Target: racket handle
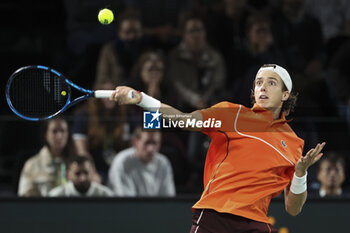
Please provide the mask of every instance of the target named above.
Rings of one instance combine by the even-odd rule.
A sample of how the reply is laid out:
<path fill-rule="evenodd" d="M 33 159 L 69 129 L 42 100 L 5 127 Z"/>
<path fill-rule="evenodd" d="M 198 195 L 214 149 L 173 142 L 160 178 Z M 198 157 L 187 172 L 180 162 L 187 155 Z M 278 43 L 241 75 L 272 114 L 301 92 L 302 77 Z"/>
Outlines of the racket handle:
<path fill-rule="evenodd" d="M 97 98 L 109 98 L 112 94 L 115 91 L 113 90 L 98 90 L 94 91 L 94 97 Z"/>

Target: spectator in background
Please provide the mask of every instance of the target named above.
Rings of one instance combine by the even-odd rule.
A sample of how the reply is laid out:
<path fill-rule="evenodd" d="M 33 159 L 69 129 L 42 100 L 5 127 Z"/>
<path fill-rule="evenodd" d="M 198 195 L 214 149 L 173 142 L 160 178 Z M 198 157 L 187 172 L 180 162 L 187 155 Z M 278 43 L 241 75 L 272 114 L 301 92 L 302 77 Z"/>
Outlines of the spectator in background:
<path fill-rule="evenodd" d="M 229 60 L 229 64 L 232 64 L 230 73 L 235 76 L 229 78 L 234 78 L 233 87 L 226 85 L 227 89 L 226 91 L 229 99 L 232 99 L 236 102 L 248 106 L 251 104 L 251 100 L 246 93 L 249 93 L 252 85 L 250 77 L 254 76 L 257 70 L 262 64 L 271 63 L 278 63 L 285 67 L 285 60 L 280 50 L 275 42 L 271 27 L 271 21 L 268 15 L 259 13 L 248 16 L 245 27 L 245 41 L 243 46 L 232 52 L 233 57 Z"/>
<path fill-rule="evenodd" d="M 346 34 L 350 36 L 350 1 L 346 0 L 305 0 L 305 11 L 309 13 L 315 17 L 318 18 L 321 24 L 324 37 L 327 41 L 331 38 Z"/>
<path fill-rule="evenodd" d="M 160 53 L 153 51 L 149 51 L 142 54 L 136 62 L 131 73 L 131 77 L 130 85 L 134 87 L 138 90 L 143 90 L 149 95 L 153 97 L 161 99 L 163 94 L 164 96 L 167 91 L 162 88 L 164 76 L 165 67 L 164 66 L 164 62 L 162 57 Z"/>
<path fill-rule="evenodd" d="M 107 43 L 102 47 L 98 61 L 97 68 L 97 81 L 110 80 L 115 80 L 117 84 L 129 77 L 132 66 L 144 49 L 149 45 L 148 40 L 143 34 L 143 31 L 141 19 L 135 14 L 126 12 L 117 17 L 117 38 L 111 42 Z"/>
<path fill-rule="evenodd" d="M 277 28 L 277 33 L 276 35 L 282 50 L 285 55 L 287 65 L 292 73 L 301 73 L 310 76 L 320 76 L 324 59 L 323 48 L 323 38 L 322 29 L 319 20 L 306 12 L 304 4 L 305 0 L 282 0 L 282 13 L 281 20 L 273 23 Z M 299 84 L 304 80 L 298 80 L 297 83 Z"/>
<path fill-rule="evenodd" d="M 164 59 L 161 53 L 157 51 L 149 51 L 143 53 L 139 58 L 132 71 L 132 79 L 126 84 L 137 90 L 141 90 L 153 97 L 163 100 L 176 106 L 177 102 L 177 97 L 174 93 L 174 91 L 165 80 L 165 68 L 166 70 Z M 177 188 L 180 186 L 187 181 L 187 177 L 185 172 L 186 162 L 186 153 L 184 136 L 182 131 L 178 130 L 177 132 L 172 131 L 162 132 L 162 140 L 161 153 L 166 154 L 171 163 L 175 166 L 173 170 Z M 130 127 L 130 131 L 133 132 L 143 119 L 143 110 L 139 108 L 135 108 L 133 105 L 128 108 L 128 120 Z"/>
<path fill-rule="evenodd" d="M 142 20 L 144 24 L 145 33 L 149 35 L 154 36 L 160 39 L 158 43 L 163 43 L 165 46 L 173 44 L 171 40 L 176 40 L 178 36 L 178 32 L 177 27 L 179 23 L 186 13 L 192 10 L 193 6 L 193 1 L 191 0 L 163 1 L 165 0 L 126 0 L 125 3 L 126 7 L 130 10 L 135 10 L 142 16 Z"/>
<path fill-rule="evenodd" d="M 65 183 L 66 181 L 66 163 L 74 151 L 71 141 L 68 124 L 63 118 L 55 118 L 46 122 L 44 126 L 44 136 L 45 144 L 42 148 L 39 153 L 35 155 L 25 162 L 25 164 L 20 176 L 18 191 L 18 196 L 47 196 L 50 190 L 55 187 Z"/>
<path fill-rule="evenodd" d="M 109 183 L 117 196 L 175 196 L 175 188 L 173 178 L 173 174 L 171 165 L 165 155 L 159 153 L 161 142 L 161 134 L 158 130 L 154 132 L 144 131 L 139 126 L 135 131 L 132 140 L 133 147 L 124 150 L 117 154 L 113 162 L 109 171 Z"/>
<path fill-rule="evenodd" d="M 248 14 L 246 0 L 221 0 L 222 3 L 219 9 L 215 11 L 210 9 L 208 14 L 205 18 L 205 23 L 207 26 L 208 40 L 214 48 L 218 49 L 227 61 L 233 48 L 241 47 L 243 43 L 244 33 L 244 23 Z M 232 64 L 227 64 L 228 67 Z"/>
<path fill-rule="evenodd" d="M 173 91 L 166 85 L 164 80 L 165 66 L 164 61 L 162 56 L 159 52 L 153 51 L 147 51 L 140 55 L 139 59 L 136 61 L 131 73 L 131 77 L 128 81 L 124 81 L 125 85 L 131 86 L 137 90 L 142 90 L 149 95 L 159 99 L 170 101 L 172 104 L 175 101 Z M 142 119 L 143 115 L 143 111 L 138 108 L 129 107 L 128 110 L 128 120 L 130 124 L 132 133 L 133 131 Z"/>
<path fill-rule="evenodd" d="M 190 15 L 183 21 L 182 32 L 182 42 L 169 53 L 169 60 L 168 73 L 167 77 L 177 90 L 181 108 L 190 110 L 207 107 L 215 101 L 214 97 L 217 91 L 224 86 L 225 78 L 225 70 L 223 58 L 219 53 L 208 45 L 206 38 L 206 31 L 202 19 L 194 15 Z"/>
<path fill-rule="evenodd" d="M 83 197 L 81 196 L 89 197 L 98 196 L 100 197 L 113 196 L 113 192 L 108 188 L 104 186 L 93 181 L 93 165 L 89 159 L 85 156 L 75 156 L 69 161 L 67 173 L 68 182 L 57 187 L 53 189 L 49 192 L 49 196 L 54 197 Z"/>
<path fill-rule="evenodd" d="M 345 163 L 344 159 L 340 155 L 335 152 L 328 152 L 322 159 L 319 163 L 319 168 L 318 172 L 317 177 L 321 185 L 319 192 L 319 197 L 334 197 L 343 195 L 342 185 L 345 180 Z"/>
<path fill-rule="evenodd" d="M 327 70 L 326 81 L 328 85 L 327 85 L 330 90 L 330 94 L 337 106 L 337 111 L 339 116 L 346 120 L 349 134 L 350 132 L 350 74 L 349 70 L 350 48 L 350 37 L 341 44 L 339 48 L 334 54 L 331 59 L 330 64 Z"/>
<path fill-rule="evenodd" d="M 107 99 L 90 99 L 85 107 L 79 110 L 76 115 L 72 126 L 73 140 L 78 154 L 89 155 L 93 160 L 96 166 L 96 168 L 104 183 L 107 177 L 107 173 L 110 165 L 116 153 L 124 149 L 128 146 L 129 136 L 129 132 L 128 125 L 126 124 L 126 111 L 125 106 L 119 106 Z M 100 82 L 99 81 L 94 85 L 94 89 L 99 90 L 112 90 L 115 86 L 116 82 L 112 82 L 111 80 L 105 80 Z M 93 180 L 98 181 L 98 178 Z"/>

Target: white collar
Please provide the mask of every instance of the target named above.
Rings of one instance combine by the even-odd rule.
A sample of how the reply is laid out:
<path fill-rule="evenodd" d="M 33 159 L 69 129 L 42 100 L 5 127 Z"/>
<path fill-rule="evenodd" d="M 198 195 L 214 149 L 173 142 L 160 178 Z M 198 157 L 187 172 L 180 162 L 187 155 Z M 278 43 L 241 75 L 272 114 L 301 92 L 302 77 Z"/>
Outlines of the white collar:
<path fill-rule="evenodd" d="M 72 181 L 68 181 L 67 183 L 67 187 L 71 196 L 92 196 L 95 188 L 95 186 L 94 182 L 91 182 L 88 191 L 84 194 L 81 193 L 77 190 L 76 189 Z"/>

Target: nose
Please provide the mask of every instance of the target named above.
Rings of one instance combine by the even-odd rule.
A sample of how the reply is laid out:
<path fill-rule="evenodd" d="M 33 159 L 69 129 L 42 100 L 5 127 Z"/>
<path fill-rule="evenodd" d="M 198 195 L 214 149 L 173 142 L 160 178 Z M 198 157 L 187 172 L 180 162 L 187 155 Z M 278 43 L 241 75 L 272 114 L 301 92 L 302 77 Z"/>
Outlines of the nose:
<path fill-rule="evenodd" d="M 156 146 L 153 144 L 151 144 L 146 147 L 146 151 L 149 153 L 154 153 Z"/>
<path fill-rule="evenodd" d="M 266 82 L 263 82 L 263 83 L 260 88 L 260 91 L 265 91 L 266 89 Z"/>
<path fill-rule="evenodd" d="M 79 181 L 82 182 L 84 182 L 88 180 L 88 176 L 84 174 L 85 175 L 80 175 L 79 177 Z"/>

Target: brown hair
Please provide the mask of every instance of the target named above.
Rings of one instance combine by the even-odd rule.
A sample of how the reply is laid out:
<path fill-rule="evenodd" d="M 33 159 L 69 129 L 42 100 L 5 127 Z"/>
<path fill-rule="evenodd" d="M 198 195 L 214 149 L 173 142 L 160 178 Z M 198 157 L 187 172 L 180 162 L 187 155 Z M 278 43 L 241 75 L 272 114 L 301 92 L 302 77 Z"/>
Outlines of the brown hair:
<path fill-rule="evenodd" d="M 111 133 L 113 141 L 112 143 L 115 150 L 119 151 L 125 147 L 122 139 L 124 132 L 124 127 L 126 120 L 126 107 L 123 105 L 116 105 L 116 107 L 112 109 L 108 117 L 104 115 L 105 110 L 102 103 L 100 99 L 93 98 L 88 101 L 87 109 L 89 114 L 88 127 L 88 131 L 89 143 L 91 148 L 99 148 L 103 147 L 103 145 L 109 132 Z M 101 85 L 112 81 L 105 80 L 95 84 L 93 89 L 99 89 Z"/>
<path fill-rule="evenodd" d="M 144 65 L 147 61 L 152 60 L 158 60 L 162 62 L 164 65 L 164 61 L 163 56 L 160 52 L 150 50 L 152 51 L 147 51 L 140 55 L 131 72 L 131 77 L 137 79 L 141 77 L 141 73 Z"/>

